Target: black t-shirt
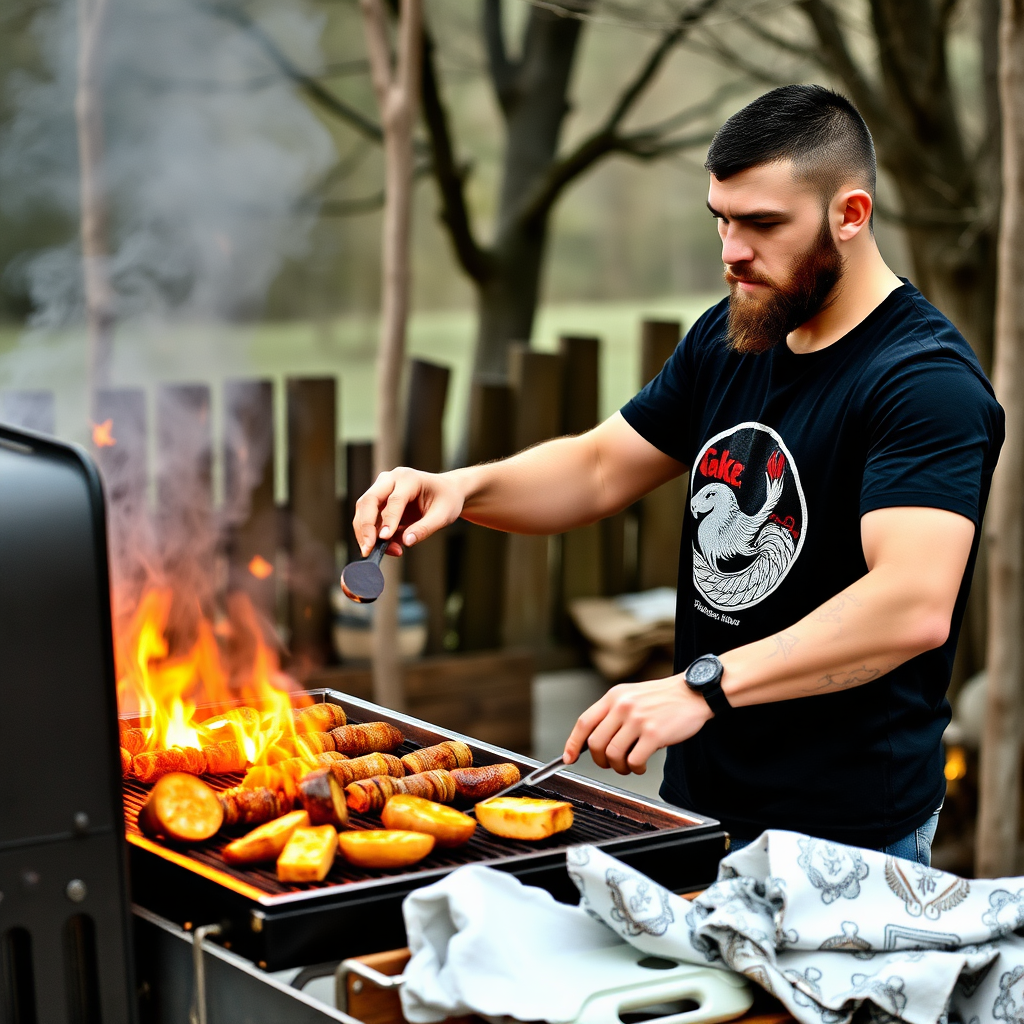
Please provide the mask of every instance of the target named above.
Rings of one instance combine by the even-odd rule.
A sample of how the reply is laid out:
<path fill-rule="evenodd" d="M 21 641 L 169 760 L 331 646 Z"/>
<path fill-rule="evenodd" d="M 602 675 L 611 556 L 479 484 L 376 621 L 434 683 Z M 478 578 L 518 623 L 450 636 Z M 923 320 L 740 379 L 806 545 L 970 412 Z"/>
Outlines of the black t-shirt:
<path fill-rule="evenodd" d="M 950 510 L 980 524 L 1003 433 L 1003 413 L 970 347 L 950 322 L 906 282 L 845 336 L 825 349 L 797 356 L 784 344 L 763 355 L 740 355 L 726 341 L 728 299 L 700 317 L 655 379 L 621 410 L 628 423 L 657 448 L 691 468 L 689 502 L 682 530 L 676 626 L 676 671 L 704 652 L 718 654 L 783 630 L 866 574 L 859 519 L 871 510 L 897 506 L 924 506 Z M 932 814 L 945 794 L 941 737 L 951 713 L 945 695 L 979 541 L 978 528 L 947 642 L 871 682 L 848 690 L 735 709 L 728 717 L 713 717 L 695 737 L 668 750 L 662 794 L 668 801 L 717 817 L 739 838 L 755 838 L 765 827 L 785 828 L 864 846 L 881 847 L 909 833 Z"/>

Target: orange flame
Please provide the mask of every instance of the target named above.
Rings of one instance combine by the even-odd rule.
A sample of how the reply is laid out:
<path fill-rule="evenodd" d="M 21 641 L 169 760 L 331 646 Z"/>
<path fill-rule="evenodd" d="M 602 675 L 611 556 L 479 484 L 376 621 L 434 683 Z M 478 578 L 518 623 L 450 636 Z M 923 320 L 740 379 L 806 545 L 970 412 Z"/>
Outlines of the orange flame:
<path fill-rule="evenodd" d="M 112 434 L 112 419 L 108 419 L 99 424 L 94 423 L 92 426 L 92 436 L 93 444 L 98 448 L 113 447 L 118 443 Z"/>
<path fill-rule="evenodd" d="M 296 683 L 280 671 L 275 651 L 265 643 L 256 611 L 243 594 L 232 594 L 228 601 L 229 619 L 222 630 L 203 617 L 195 627 L 195 638 L 185 655 L 172 655 L 168 635 L 174 594 L 168 589 L 154 588 L 145 592 L 127 626 L 118 632 L 116 647 L 119 710 L 137 714 L 146 730 L 146 749 L 201 747 L 228 740 L 236 741 L 250 765 L 273 763 L 291 754 L 294 737 L 293 704 L 309 704 L 310 699 L 288 693 Z M 234 662 L 245 662 L 241 670 L 230 671 L 219 636 L 243 650 Z"/>
<path fill-rule="evenodd" d="M 251 575 L 257 579 L 264 580 L 274 573 L 274 567 L 265 559 L 261 555 L 257 554 L 251 560 L 248 565 L 248 570 Z"/>

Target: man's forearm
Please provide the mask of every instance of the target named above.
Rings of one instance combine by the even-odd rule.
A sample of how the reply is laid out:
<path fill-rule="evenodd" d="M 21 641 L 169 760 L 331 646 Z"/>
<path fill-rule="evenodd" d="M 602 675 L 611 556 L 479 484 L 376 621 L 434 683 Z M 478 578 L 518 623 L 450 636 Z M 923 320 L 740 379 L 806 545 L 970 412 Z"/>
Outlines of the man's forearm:
<path fill-rule="evenodd" d="M 634 431 L 618 413 L 585 434 L 546 441 L 502 461 L 453 471 L 451 475 L 464 496 L 461 518 L 502 531 L 526 534 L 552 534 L 564 532 L 614 514 L 644 494 L 681 473 L 685 467 L 654 448 Z"/>
<path fill-rule="evenodd" d="M 848 689 L 875 680 L 916 655 L 942 645 L 949 632 L 949 611 L 909 585 L 903 576 L 888 569 L 875 569 L 788 629 L 721 655 L 724 670 L 723 689 L 730 703 L 735 707 L 790 699 Z"/>

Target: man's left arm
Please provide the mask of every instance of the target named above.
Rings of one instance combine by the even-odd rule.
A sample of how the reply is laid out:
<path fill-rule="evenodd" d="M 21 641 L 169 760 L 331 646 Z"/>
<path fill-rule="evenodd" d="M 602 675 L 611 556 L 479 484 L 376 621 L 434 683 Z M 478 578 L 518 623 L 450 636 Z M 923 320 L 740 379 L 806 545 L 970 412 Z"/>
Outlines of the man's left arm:
<path fill-rule="evenodd" d="M 722 689 L 733 708 L 846 690 L 872 681 L 918 655 L 942 645 L 948 637 L 952 614 L 974 538 L 974 522 L 956 513 L 931 507 L 891 507 L 868 512 L 861 519 L 861 537 L 868 573 L 786 630 L 722 654 Z M 644 772 L 647 760 L 657 750 L 692 737 L 713 714 L 702 697 L 690 690 L 679 674 L 664 679 L 616 686 L 580 717 L 565 747 L 566 761 L 575 761 L 587 744 L 596 763 L 623 774 Z"/>

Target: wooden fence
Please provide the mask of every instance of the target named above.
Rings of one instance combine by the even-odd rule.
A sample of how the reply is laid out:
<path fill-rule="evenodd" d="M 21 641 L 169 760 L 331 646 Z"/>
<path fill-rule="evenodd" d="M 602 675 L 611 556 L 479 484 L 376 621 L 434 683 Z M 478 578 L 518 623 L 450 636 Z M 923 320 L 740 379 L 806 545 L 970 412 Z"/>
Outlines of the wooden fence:
<path fill-rule="evenodd" d="M 206 384 L 165 384 L 155 387 L 153 423 L 148 422 L 146 393 L 140 388 L 106 389 L 97 395 L 96 412 L 101 429 L 94 452 L 111 494 L 111 545 L 122 542 L 121 518 L 145 507 L 154 480 L 159 516 L 190 523 L 198 534 L 214 524 L 228 587 L 246 591 L 262 612 L 282 626 L 295 666 L 316 667 L 332 662 L 329 587 L 335 581 L 339 555 L 356 550 L 350 529 L 355 500 L 372 482 L 372 444 L 338 439 L 336 378 L 287 378 L 284 393 L 287 440 L 284 451 L 274 452 L 274 387 L 269 380 L 231 380 L 222 386 L 224 499 L 221 509 L 213 508 L 211 392 Z M 685 480 L 670 483 L 612 519 L 555 538 L 506 535 L 462 523 L 408 552 L 404 571 L 428 609 L 428 654 L 510 648 L 530 650 L 541 657 L 573 640 L 566 609 L 571 599 L 675 584 L 680 525 L 685 505 Z M 556 353 L 539 352 L 522 345 L 512 348 L 507 384 L 474 383 L 467 424 L 469 461 L 497 459 L 549 437 L 582 432 L 599 421 L 600 344 L 596 337 L 564 336 Z M 404 457 L 407 464 L 432 472 L 442 469 L 442 425 L 450 378 L 448 368 L 420 360 L 410 361 Z M 45 390 L 0 392 L 0 420 L 47 433 L 54 430 L 54 396 Z M 641 386 L 657 373 L 680 337 L 679 323 L 644 321 L 640 339 Z M 275 458 L 286 463 L 287 501 L 275 504 Z M 154 436 L 155 465 L 149 466 L 150 433 Z M 343 463 L 345 487 L 341 494 L 337 469 Z"/>

